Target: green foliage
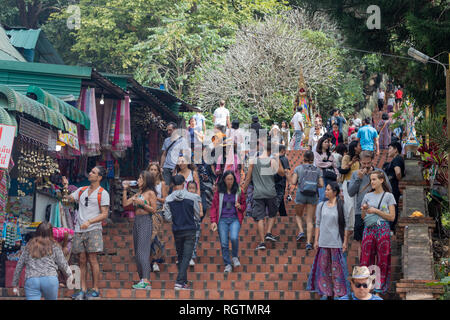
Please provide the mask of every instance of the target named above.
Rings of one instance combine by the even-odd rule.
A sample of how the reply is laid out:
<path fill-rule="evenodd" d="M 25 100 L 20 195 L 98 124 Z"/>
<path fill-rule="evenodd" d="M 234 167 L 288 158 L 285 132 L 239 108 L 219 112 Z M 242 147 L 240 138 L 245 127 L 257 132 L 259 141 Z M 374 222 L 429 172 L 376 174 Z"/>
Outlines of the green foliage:
<path fill-rule="evenodd" d="M 438 282 L 432 282 L 426 284 L 429 286 L 444 285 L 444 293 L 440 298 L 440 300 L 450 300 L 450 259 L 448 258 L 441 258 L 440 263 L 434 265 L 435 272 L 436 278 L 441 280 Z"/>
<path fill-rule="evenodd" d="M 135 46 L 135 50 L 142 52 L 144 58 L 136 72 L 137 80 L 149 84 L 164 83 L 169 90 L 175 92 L 176 96 L 185 97 L 189 96 L 189 84 L 193 78 L 196 67 L 216 53 L 220 53 L 233 42 L 235 30 L 241 24 L 252 20 L 257 17 L 284 9 L 283 5 L 274 0 L 252 1 L 231 1 L 222 0 L 212 3 L 208 1 L 185 1 L 175 1 L 174 5 L 167 8 L 161 14 L 158 25 L 148 29 L 149 33 L 146 40 Z"/>
<path fill-rule="evenodd" d="M 291 5 L 306 8 L 311 14 L 322 11 L 328 13 L 339 25 L 345 37 L 346 44 L 356 49 L 372 51 L 404 56 L 407 57 L 407 51 L 410 46 L 444 63 L 448 63 L 448 54 L 441 54 L 448 51 L 448 44 L 450 40 L 450 13 L 448 1 L 408 0 L 382 0 L 378 1 L 368 0 L 288 0 Z M 419 105 L 423 107 L 427 105 L 435 106 L 445 100 L 445 81 L 442 66 L 430 63 L 423 65 L 422 63 L 390 56 L 384 56 L 380 59 L 383 72 L 388 73 L 399 84 L 403 84 L 407 92 L 416 98 Z M 374 4 L 380 7 L 381 19 L 381 30 L 369 30 L 366 23 L 369 16 L 365 9 Z M 357 56 L 361 56 L 361 52 L 353 52 Z"/>
<path fill-rule="evenodd" d="M 443 117 L 438 114 L 432 114 L 428 119 L 424 119 L 416 124 L 416 128 L 417 134 L 423 136 L 423 137 L 428 136 L 431 143 L 435 143 L 439 147 L 441 152 L 448 153 L 450 150 L 450 141 L 447 136 L 446 130 L 444 126 L 446 124 L 443 120 Z"/>

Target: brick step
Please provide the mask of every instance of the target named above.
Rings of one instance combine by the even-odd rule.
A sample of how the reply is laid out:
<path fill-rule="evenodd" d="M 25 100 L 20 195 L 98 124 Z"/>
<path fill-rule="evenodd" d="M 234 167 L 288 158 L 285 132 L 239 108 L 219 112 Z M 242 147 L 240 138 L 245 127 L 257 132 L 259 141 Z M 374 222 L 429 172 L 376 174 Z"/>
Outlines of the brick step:
<path fill-rule="evenodd" d="M 298 274 L 281 274 L 283 273 L 276 274 L 268 272 L 264 272 L 254 273 L 256 272 L 242 273 L 235 271 L 227 274 L 223 273 L 223 269 L 219 272 L 214 273 L 212 272 L 192 272 L 188 271 L 188 277 L 190 281 L 222 281 L 226 280 L 245 281 L 255 281 L 259 280 L 279 282 L 280 281 L 298 281 L 301 279 L 306 280 L 311 269 L 306 269 L 306 271 Z M 119 281 L 138 281 L 140 280 L 136 272 L 106 272 L 100 276 L 100 280 Z M 159 272 L 157 273 L 151 273 L 150 278 L 154 281 L 175 281 L 178 273 L 169 273 Z M 401 267 L 397 267 L 398 270 L 392 270 L 393 279 L 399 279 Z M 353 266 L 349 267 L 349 272 L 352 270 Z"/>
<path fill-rule="evenodd" d="M 139 290 L 124 288 L 117 289 L 113 288 L 100 288 L 101 300 L 133 300 L 144 299 L 167 300 L 171 299 L 226 300 L 293 300 L 315 300 L 319 298 L 317 294 L 302 290 L 283 291 L 279 290 L 250 290 L 228 289 L 198 289 L 178 291 L 172 288 L 162 289 L 153 288 L 150 290 Z M 19 296 L 14 295 L 11 288 L 0 288 L 0 300 L 25 300 L 24 288 L 19 290 Z M 60 288 L 58 294 L 58 300 L 71 300 L 71 296 L 75 290 Z"/>
<path fill-rule="evenodd" d="M 279 273 L 277 274 L 269 272 L 261 272 L 257 273 L 253 272 L 244 273 L 236 271 L 227 274 L 223 273 L 223 269 L 219 272 L 192 272 L 188 271 L 188 279 L 193 282 L 198 281 L 209 281 L 213 282 L 218 281 L 232 280 L 237 281 L 269 281 L 273 282 L 286 281 L 306 281 L 310 271 L 307 267 L 304 272 L 296 274 L 290 273 Z M 137 272 L 105 272 L 100 276 L 100 280 L 111 281 L 140 281 Z M 178 273 L 157 272 L 159 273 L 151 273 L 150 277 L 152 281 L 175 281 Z M 401 267 L 396 267 L 397 271 L 393 269 L 391 274 L 393 279 L 399 279 Z M 349 266 L 349 274 L 353 267 L 353 266 Z"/>
<path fill-rule="evenodd" d="M 245 281 L 231 280 L 215 280 L 217 281 L 206 280 L 192 281 L 193 289 L 203 289 L 232 290 L 289 290 L 287 291 L 296 290 L 305 290 L 307 282 L 307 274 L 297 280 L 262 281 L 250 280 Z M 99 288 L 108 289 L 106 288 L 119 289 L 123 288 L 127 289 L 131 289 L 133 285 L 137 283 L 139 279 L 135 280 L 99 280 Z M 151 280 L 152 289 L 173 289 L 175 284 L 176 279 L 170 280 L 155 280 L 151 277 L 150 282 Z"/>
<path fill-rule="evenodd" d="M 278 257 L 278 256 L 273 257 L 257 256 L 256 257 L 250 256 L 243 256 L 239 259 L 242 265 L 249 265 L 253 264 L 257 265 L 262 264 L 302 264 L 302 261 L 304 261 L 303 257 L 297 256 L 296 257 L 282 256 Z M 200 256 L 195 259 L 196 264 L 223 264 L 223 258 L 220 256 Z M 112 264 L 117 266 L 117 263 L 134 263 L 134 257 L 129 256 L 130 259 L 125 258 L 115 262 L 113 262 L 111 258 L 107 257 L 98 260 L 107 268 L 108 264 Z M 175 263 L 177 257 L 173 256 L 166 256 L 165 263 Z M 349 260 L 354 260 L 356 256 L 354 255 L 350 255 Z"/>
<path fill-rule="evenodd" d="M 286 241 L 281 237 L 280 241 L 274 243 L 269 241 L 265 241 L 266 247 L 273 249 L 292 249 L 305 250 L 306 242 L 299 242 L 295 241 L 295 236 L 291 236 Z M 112 241 L 106 240 L 104 242 L 104 247 L 108 250 L 104 251 L 108 253 L 113 249 L 117 250 L 130 249 L 134 248 L 133 240 L 131 239 L 121 242 Z M 250 250 L 250 248 L 254 250 L 260 241 L 255 239 L 258 237 L 254 235 L 254 239 L 252 236 L 251 238 L 247 237 L 239 241 L 239 248 L 246 249 Z M 198 248 L 205 249 L 220 249 L 221 245 L 219 239 L 216 241 L 211 241 L 211 239 L 200 239 L 198 244 Z M 164 238 L 160 240 L 165 244 L 165 246 L 170 248 L 174 248 L 174 239 L 164 239 Z M 230 247 L 231 250 L 231 244 Z"/>
<path fill-rule="evenodd" d="M 168 289 L 156 289 L 146 290 L 124 289 L 100 289 L 100 294 L 102 298 L 111 299 L 153 299 L 157 300 L 162 299 L 185 299 L 218 300 L 233 300 L 237 299 L 242 300 L 280 300 L 284 299 L 289 300 L 313 300 L 319 298 L 317 294 L 302 290 L 285 291 L 275 290 L 235 290 L 199 289 L 178 291 L 172 288 Z M 63 289 L 59 291 L 59 297 L 69 297 L 73 294 L 73 290 Z"/>
<path fill-rule="evenodd" d="M 230 273 L 224 273 L 223 269 L 219 272 L 192 272 L 188 268 L 188 278 L 192 281 L 222 281 L 226 280 L 235 281 L 297 281 L 300 279 L 305 279 L 304 274 L 306 272 L 298 273 L 285 273 L 259 272 L 260 273 L 252 272 L 245 273 L 243 272 L 239 272 L 239 269 Z M 137 272 L 125 272 L 104 272 L 100 277 L 101 280 L 122 281 L 138 281 Z M 152 272 L 150 278 L 154 281 L 175 281 L 177 277 L 177 273 L 159 272 Z"/>

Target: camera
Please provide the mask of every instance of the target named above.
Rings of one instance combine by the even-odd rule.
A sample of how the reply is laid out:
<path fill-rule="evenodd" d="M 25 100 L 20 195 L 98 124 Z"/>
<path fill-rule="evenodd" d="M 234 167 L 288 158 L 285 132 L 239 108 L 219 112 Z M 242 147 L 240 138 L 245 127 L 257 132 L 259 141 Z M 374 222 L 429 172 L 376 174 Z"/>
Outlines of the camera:
<path fill-rule="evenodd" d="M 287 196 L 287 201 L 292 201 L 292 198 L 290 194 Z"/>

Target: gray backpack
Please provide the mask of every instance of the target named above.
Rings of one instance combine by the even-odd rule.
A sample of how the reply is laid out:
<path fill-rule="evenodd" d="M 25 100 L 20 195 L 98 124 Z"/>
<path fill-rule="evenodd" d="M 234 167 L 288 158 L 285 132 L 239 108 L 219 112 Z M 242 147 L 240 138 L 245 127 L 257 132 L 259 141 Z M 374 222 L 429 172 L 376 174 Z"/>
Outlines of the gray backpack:
<path fill-rule="evenodd" d="M 300 182 L 299 185 L 299 189 L 302 194 L 309 196 L 315 196 L 317 193 L 318 185 L 318 181 L 320 174 L 318 167 L 317 169 L 314 165 L 308 164 L 310 165 L 303 165 L 303 172 L 302 177 L 299 177 Z"/>

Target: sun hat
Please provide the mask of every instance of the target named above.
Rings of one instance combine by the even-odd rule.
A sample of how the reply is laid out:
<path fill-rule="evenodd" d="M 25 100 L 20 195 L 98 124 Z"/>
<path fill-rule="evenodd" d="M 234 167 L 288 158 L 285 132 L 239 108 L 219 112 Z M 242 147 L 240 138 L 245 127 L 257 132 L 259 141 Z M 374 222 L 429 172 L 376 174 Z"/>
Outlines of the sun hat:
<path fill-rule="evenodd" d="M 374 273 L 373 276 L 367 266 L 355 266 L 353 270 L 353 274 L 349 278 L 349 280 L 356 279 L 368 279 L 369 287 L 370 291 L 371 290 L 375 287 L 375 281 L 376 277 Z"/>
<path fill-rule="evenodd" d="M 371 275 L 370 270 L 365 266 L 355 266 L 351 277 L 353 279 L 362 279 L 369 278 Z"/>

